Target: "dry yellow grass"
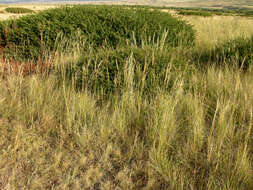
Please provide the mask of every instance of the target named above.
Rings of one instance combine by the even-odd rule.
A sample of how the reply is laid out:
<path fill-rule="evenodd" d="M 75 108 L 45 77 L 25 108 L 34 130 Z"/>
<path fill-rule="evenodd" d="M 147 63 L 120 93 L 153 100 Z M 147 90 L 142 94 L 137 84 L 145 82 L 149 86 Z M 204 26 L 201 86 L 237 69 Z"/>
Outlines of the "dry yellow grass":
<path fill-rule="evenodd" d="M 87 91 L 78 92 L 68 85 L 58 85 L 57 77 L 53 75 L 46 77 L 37 75 L 26 77 L 11 75 L 6 79 L 0 79 L 0 140 L 0 189 L 57 189 L 61 190 L 74 189 L 120 189 L 124 190 L 139 189 L 176 189 L 180 190 L 189 189 L 222 189 L 226 190 L 237 189 L 251 190 L 253 186 L 252 175 L 252 146 L 253 96 L 252 71 L 245 73 L 228 68 L 221 70 L 210 66 L 206 73 L 198 72 L 190 76 L 185 72 L 178 72 L 171 92 L 162 91 L 150 99 L 146 98 L 136 91 L 125 91 L 119 96 L 112 97 L 113 101 L 105 101 L 99 104 L 99 94 L 92 94 Z M 62 59 L 71 59 L 73 56 Z M 129 76 L 127 80 L 133 80 Z"/>
<path fill-rule="evenodd" d="M 212 47 L 219 43 L 229 39 L 233 39 L 237 37 L 243 37 L 247 38 L 253 35 L 253 18 L 248 17 L 228 16 L 215 16 L 211 17 L 191 16 L 182 17 L 193 25 L 197 32 L 196 41 L 197 39 L 197 44 L 200 48 L 201 47 L 205 46 Z"/>

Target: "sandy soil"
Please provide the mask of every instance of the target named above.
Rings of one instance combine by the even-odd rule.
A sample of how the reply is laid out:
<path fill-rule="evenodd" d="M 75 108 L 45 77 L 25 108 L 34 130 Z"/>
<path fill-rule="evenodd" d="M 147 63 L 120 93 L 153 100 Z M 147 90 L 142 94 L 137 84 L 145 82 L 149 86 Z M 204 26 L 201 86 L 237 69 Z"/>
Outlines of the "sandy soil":
<path fill-rule="evenodd" d="M 8 7 L 22 7 L 30 9 L 36 12 L 44 10 L 51 8 L 54 8 L 60 5 L 46 4 L 41 5 L 39 4 L 29 4 L 21 5 L 23 4 L 19 4 L 17 5 L 1 5 L 0 8 L 0 20 L 4 20 L 8 19 L 15 18 L 25 15 L 26 14 L 14 14 L 6 12 L 5 9 Z"/>

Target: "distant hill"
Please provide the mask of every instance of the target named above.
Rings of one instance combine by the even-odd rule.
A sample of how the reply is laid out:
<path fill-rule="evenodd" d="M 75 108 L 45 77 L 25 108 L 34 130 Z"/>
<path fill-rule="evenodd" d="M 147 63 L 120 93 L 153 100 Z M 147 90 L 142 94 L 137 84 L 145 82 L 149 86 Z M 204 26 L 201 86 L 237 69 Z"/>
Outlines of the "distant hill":
<path fill-rule="evenodd" d="M 29 3 L 61 3 L 59 2 L 65 3 L 69 3 L 73 2 L 84 3 L 101 2 L 99 3 L 107 2 L 107 4 L 111 2 L 111 3 L 116 2 L 122 4 L 132 4 L 137 5 L 135 4 L 150 5 L 158 6 L 189 7 L 197 7 L 218 8 L 248 8 L 253 9 L 253 0 L 0 0 L 0 4 L 8 4 Z"/>
<path fill-rule="evenodd" d="M 139 4 L 139 3 L 144 4 L 148 4 L 160 6 L 168 6 L 187 7 L 203 7 L 222 8 L 226 7 L 235 8 L 253 8 L 253 0 L 126 0 L 126 2 L 136 3 Z"/>

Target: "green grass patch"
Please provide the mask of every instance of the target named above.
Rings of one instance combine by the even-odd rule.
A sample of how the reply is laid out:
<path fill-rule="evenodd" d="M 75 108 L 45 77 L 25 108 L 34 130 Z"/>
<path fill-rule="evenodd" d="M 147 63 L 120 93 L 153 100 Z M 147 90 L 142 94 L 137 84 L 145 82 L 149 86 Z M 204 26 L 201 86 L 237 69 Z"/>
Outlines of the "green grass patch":
<path fill-rule="evenodd" d="M 6 12 L 11 13 L 18 14 L 33 13 L 34 11 L 30 9 L 19 7 L 9 7 L 5 9 Z"/>

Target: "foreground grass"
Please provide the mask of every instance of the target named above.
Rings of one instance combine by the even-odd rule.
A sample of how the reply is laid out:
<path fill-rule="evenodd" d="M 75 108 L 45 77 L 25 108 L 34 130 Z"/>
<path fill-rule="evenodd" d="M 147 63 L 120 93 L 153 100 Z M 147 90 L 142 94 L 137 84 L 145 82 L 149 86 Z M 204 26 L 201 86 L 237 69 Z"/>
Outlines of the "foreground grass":
<path fill-rule="evenodd" d="M 1 79 L 0 84 L 0 151 L 0 185 L 1 189 L 117 189 L 222 189 L 252 189 L 253 185 L 252 165 L 253 161 L 253 135 L 252 131 L 253 119 L 253 73 L 251 69 L 244 74 L 237 69 L 208 67 L 205 73 L 197 70 L 191 74 L 187 71 L 177 70 L 175 75 L 168 70 L 167 78 L 173 77 L 174 82 L 170 91 L 158 90 L 156 94 L 147 97 L 135 88 L 131 74 L 131 63 L 125 71 L 126 75 L 125 79 L 126 89 L 109 97 L 109 99 L 103 99 L 101 93 L 91 94 L 88 90 L 76 91 L 72 85 L 68 85 L 59 81 L 57 75 L 52 73 L 48 76 L 36 75 L 26 77 L 13 75 Z M 58 62 L 62 63 L 69 57 L 65 57 Z"/>

